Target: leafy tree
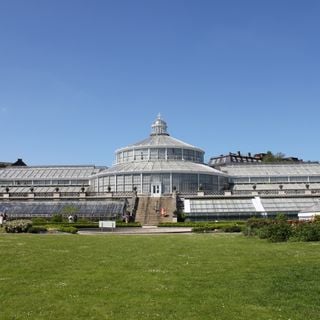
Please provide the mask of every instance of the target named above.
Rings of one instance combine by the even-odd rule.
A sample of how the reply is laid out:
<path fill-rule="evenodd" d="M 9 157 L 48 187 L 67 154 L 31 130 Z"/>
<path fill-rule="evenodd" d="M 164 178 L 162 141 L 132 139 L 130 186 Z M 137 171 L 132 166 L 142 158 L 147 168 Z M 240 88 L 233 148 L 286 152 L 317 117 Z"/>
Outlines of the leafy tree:
<path fill-rule="evenodd" d="M 65 205 L 61 211 L 61 214 L 66 218 L 68 218 L 70 215 L 73 216 L 77 213 L 78 209 L 75 206 L 71 205 L 66 205 L 66 207 Z"/>
<path fill-rule="evenodd" d="M 263 156 L 262 161 L 263 162 L 271 163 L 274 162 L 279 162 L 288 161 L 286 160 L 285 159 L 285 154 L 280 152 L 274 154 L 270 151 L 266 151 L 268 152 Z"/>

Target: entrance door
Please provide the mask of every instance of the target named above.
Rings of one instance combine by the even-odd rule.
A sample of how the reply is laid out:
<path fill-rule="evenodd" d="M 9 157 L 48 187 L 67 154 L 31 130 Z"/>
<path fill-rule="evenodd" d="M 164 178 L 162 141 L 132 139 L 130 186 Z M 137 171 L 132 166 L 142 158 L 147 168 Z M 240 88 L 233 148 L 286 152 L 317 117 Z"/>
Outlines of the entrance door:
<path fill-rule="evenodd" d="M 151 195 L 157 197 L 155 196 L 159 196 L 160 198 L 161 194 L 161 184 L 159 183 L 153 183 L 155 184 L 151 184 Z"/>

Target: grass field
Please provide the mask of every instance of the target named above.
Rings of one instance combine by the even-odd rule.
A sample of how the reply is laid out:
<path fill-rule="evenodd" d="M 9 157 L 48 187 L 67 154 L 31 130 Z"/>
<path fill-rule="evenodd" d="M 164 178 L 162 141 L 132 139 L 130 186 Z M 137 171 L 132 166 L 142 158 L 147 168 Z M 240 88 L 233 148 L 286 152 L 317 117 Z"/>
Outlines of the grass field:
<path fill-rule="evenodd" d="M 142 319 L 252 319 L 256 320 L 273 319 L 302 320 L 320 319 L 320 243 L 280 243 L 274 244 L 255 239 L 247 239 L 240 235 L 207 234 L 140 236 L 103 235 L 99 236 L 63 235 L 22 235 L 0 234 L 0 319 Z"/>

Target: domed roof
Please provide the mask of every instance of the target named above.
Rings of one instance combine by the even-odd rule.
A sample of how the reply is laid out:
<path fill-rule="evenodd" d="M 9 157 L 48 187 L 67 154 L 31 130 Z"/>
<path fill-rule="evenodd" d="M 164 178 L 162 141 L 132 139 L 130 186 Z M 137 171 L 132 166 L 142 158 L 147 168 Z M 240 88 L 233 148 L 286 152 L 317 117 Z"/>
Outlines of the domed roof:
<path fill-rule="evenodd" d="M 143 140 L 131 145 L 119 149 L 115 152 L 123 151 L 128 149 L 149 148 L 163 147 L 172 148 L 179 148 L 190 149 L 198 151 L 204 154 L 203 150 L 190 144 L 184 142 L 175 138 L 171 137 L 167 131 L 167 125 L 165 121 L 161 118 L 160 113 L 157 118 L 153 123 L 151 127 L 152 127 L 152 131 L 149 137 Z"/>
<path fill-rule="evenodd" d="M 96 176 L 102 176 L 106 175 L 115 174 L 152 173 L 156 172 L 163 173 L 188 173 L 207 174 L 212 175 L 227 176 L 226 174 L 210 167 L 208 165 L 190 162 L 176 161 L 172 160 L 172 161 L 161 160 L 159 161 L 131 162 L 123 163 L 115 165 L 97 174 Z"/>

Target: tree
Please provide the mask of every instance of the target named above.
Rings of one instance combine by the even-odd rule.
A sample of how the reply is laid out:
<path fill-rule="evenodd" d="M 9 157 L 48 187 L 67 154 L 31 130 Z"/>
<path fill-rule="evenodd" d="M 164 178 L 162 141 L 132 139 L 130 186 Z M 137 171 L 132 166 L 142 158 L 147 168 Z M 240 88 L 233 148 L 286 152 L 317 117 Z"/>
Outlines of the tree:
<path fill-rule="evenodd" d="M 61 215 L 62 213 L 63 217 L 68 218 L 69 216 L 73 216 L 77 213 L 78 209 L 78 208 L 72 205 L 66 205 L 66 207 L 65 205 L 61 211 Z"/>
<path fill-rule="evenodd" d="M 270 151 L 266 151 L 268 152 L 262 157 L 262 162 L 271 163 L 275 162 L 279 162 L 288 161 L 286 160 L 285 159 L 285 154 L 280 152 L 274 154 Z"/>

